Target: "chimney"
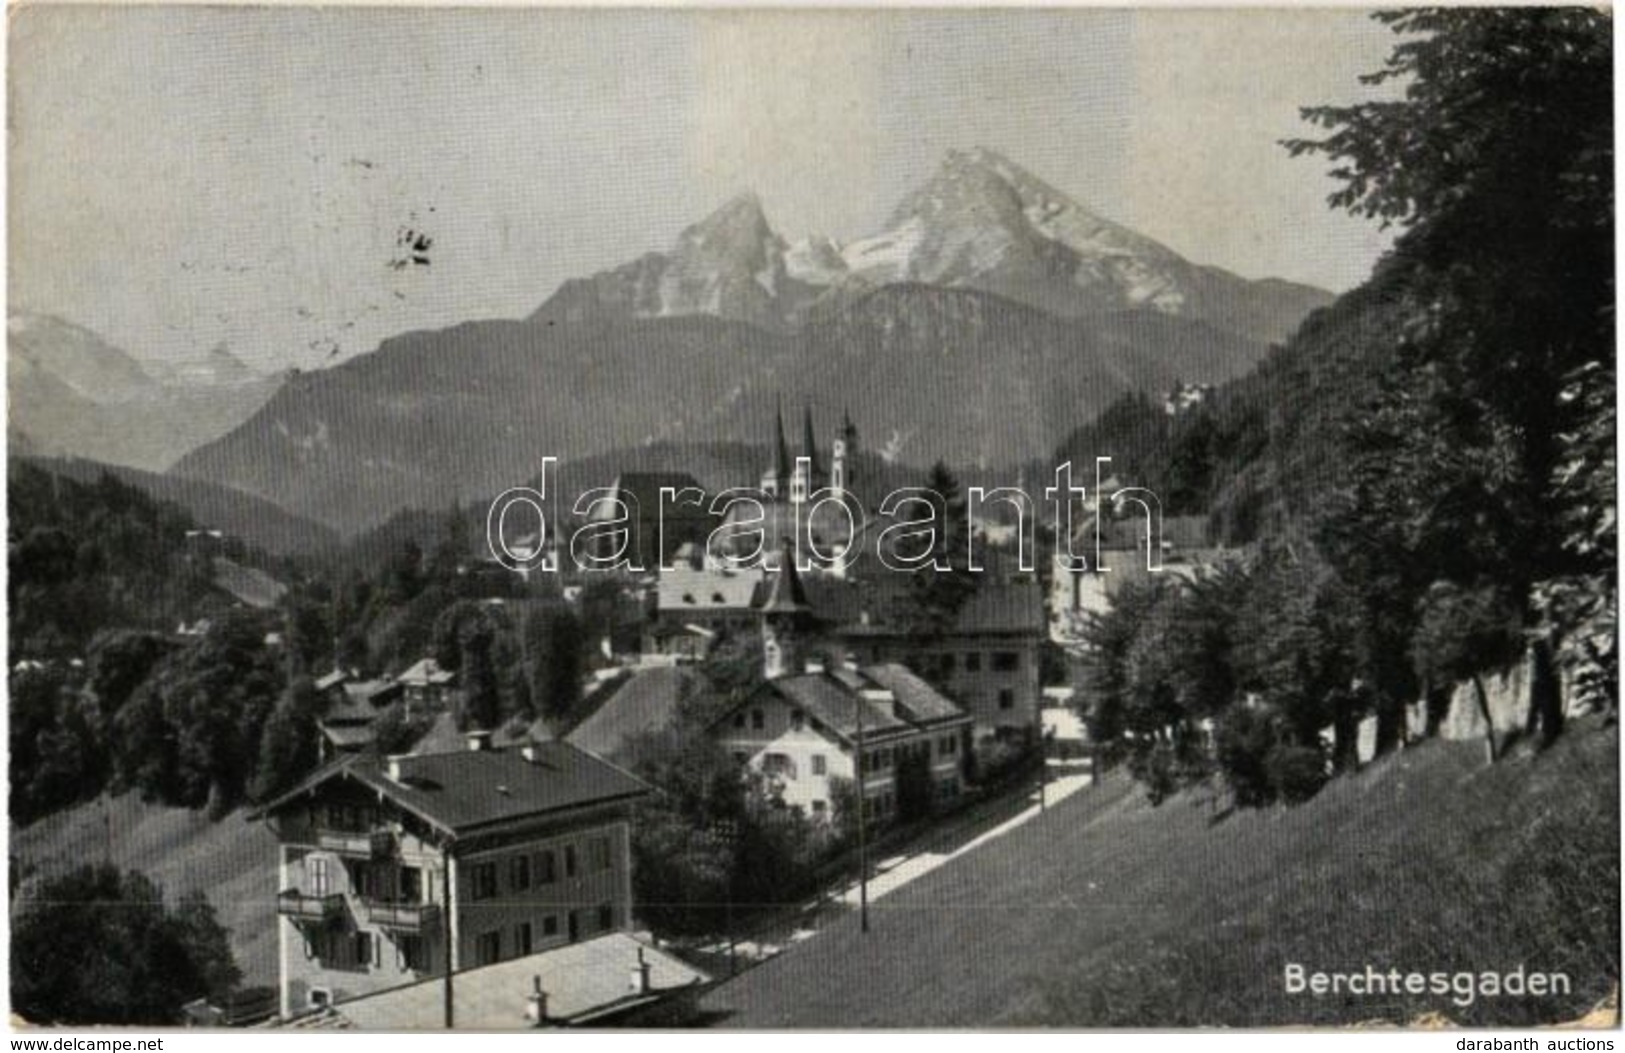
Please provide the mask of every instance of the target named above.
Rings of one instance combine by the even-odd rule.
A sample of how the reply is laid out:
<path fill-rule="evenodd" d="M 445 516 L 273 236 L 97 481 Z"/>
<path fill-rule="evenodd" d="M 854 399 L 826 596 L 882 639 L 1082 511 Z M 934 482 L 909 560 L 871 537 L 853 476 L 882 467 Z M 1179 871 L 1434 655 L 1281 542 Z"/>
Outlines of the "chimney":
<path fill-rule="evenodd" d="M 532 764 L 538 764 L 541 760 L 541 755 L 538 745 L 534 742 L 527 741 L 520 749 L 520 754 L 525 761 Z"/>
<path fill-rule="evenodd" d="M 644 948 L 638 947 L 637 961 L 631 970 L 630 992 L 637 994 L 648 994 L 651 989 L 651 975 L 652 965 L 646 960 Z"/>
<path fill-rule="evenodd" d="M 532 1028 L 540 1028 L 546 1026 L 548 1019 L 547 1011 L 548 1007 L 548 996 L 542 987 L 540 976 L 533 976 L 533 991 L 528 997 L 528 1003 L 525 1013 L 526 1019 Z"/>
<path fill-rule="evenodd" d="M 387 775 L 390 780 L 398 783 L 402 781 L 402 772 L 401 767 L 402 755 L 389 755 L 387 758 Z"/>
<path fill-rule="evenodd" d="M 872 704 L 880 711 L 889 714 L 895 718 L 904 719 L 894 692 L 887 689 L 873 688 L 862 688 L 859 695 L 866 701 Z"/>
<path fill-rule="evenodd" d="M 493 733 L 488 730 L 475 729 L 466 733 L 466 740 L 469 752 L 481 752 L 488 751 L 491 746 Z"/>

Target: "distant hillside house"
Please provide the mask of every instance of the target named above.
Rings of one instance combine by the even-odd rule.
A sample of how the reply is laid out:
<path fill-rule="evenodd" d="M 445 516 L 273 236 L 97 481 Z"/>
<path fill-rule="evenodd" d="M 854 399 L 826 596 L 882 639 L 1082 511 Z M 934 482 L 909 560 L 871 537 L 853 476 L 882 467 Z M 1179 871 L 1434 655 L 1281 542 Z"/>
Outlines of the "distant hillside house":
<path fill-rule="evenodd" d="M 456 673 L 442 668 L 433 657 L 425 657 L 411 666 L 394 679 L 400 688 L 408 717 L 447 709 L 452 704 L 456 681 Z"/>
<path fill-rule="evenodd" d="M 491 749 L 488 736 L 477 735 L 459 752 L 387 759 L 345 756 L 314 773 L 260 812 L 277 838 L 280 1015 L 287 1019 L 443 975 L 480 967 L 522 958 L 630 928 L 632 912 L 629 810 L 648 787 L 629 774 L 564 743 L 532 744 L 512 751 Z M 618 986 L 635 961 L 617 963 Z"/>
<path fill-rule="evenodd" d="M 400 697 L 402 688 L 397 682 L 383 679 L 363 680 L 352 679 L 353 674 L 342 671 L 334 671 L 315 682 L 318 690 L 328 701 L 318 722 L 321 737 L 320 754 L 324 762 L 340 754 L 361 752 L 375 741 L 376 733 L 374 725 L 386 707 Z"/>

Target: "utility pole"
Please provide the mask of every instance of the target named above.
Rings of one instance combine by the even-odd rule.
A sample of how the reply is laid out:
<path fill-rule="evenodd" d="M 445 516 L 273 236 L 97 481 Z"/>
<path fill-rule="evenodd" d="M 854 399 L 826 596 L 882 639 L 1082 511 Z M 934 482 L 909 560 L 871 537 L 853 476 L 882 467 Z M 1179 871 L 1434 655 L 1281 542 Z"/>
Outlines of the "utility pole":
<path fill-rule="evenodd" d="M 450 849 L 442 849 L 442 909 L 444 984 L 444 1020 L 446 1030 L 452 1030 L 454 1026 L 453 954 L 452 903 L 450 889 Z"/>
<path fill-rule="evenodd" d="M 869 931 L 868 895 L 867 890 L 867 811 L 866 774 L 867 760 L 864 750 L 864 734 L 863 713 L 866 701 L 859 695 L 855 700 L 856 710 L 856 751 L 858 838 L 860 908 L 860 931 L 866 935 Z"/>
<path fill-rule="evenodd" d="M 1048 739 L 1043 726 L 1042 711 L 1040 711 L 1039 731 L 1039 774 L 1040 808 L 1041 813 L 1045 812 L 1047 807 L 1047 755 Z"/>

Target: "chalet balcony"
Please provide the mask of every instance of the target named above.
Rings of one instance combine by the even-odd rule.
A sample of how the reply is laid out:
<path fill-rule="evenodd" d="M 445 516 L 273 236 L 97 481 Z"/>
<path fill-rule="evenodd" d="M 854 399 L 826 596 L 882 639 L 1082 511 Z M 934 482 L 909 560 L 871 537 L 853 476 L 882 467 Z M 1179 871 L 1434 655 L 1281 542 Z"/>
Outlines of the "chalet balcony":
<path fill-rule="evenodd" d="M 431 903 L 396 903 L 368 900 L 365 905 L 367 919 L 371 924 L 398 932 L 409 934 L 419 934 L 432 929 L 439 924 L 440 905 Z"/>
<path fill-rule="evenodd" d="M 396 842 L 388 830 L 358 831 L 329 828 L 321 828 L 316 831 L 316 840 L 318 848 L 346 855 L 378 859 L 391 857 Z"/>
<path fill-rule="evenodd" d="M 326 923 L 334 921 L 341 917 L 345 908 L 344 896 L 340 894 L 316 895 L 305 894 L 296 889 L 289 889 L 278 893 L 277 912 L 298 922 Z"/>

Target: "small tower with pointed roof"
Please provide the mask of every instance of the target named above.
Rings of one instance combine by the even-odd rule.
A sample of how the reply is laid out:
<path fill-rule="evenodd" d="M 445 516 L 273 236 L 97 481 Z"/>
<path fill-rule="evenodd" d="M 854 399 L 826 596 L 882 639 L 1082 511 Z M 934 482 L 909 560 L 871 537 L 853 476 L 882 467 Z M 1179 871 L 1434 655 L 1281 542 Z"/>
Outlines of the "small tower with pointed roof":
<path fill-rule="evenodd" d="M 763 474 L 760 489 L 774 498 L 783 499 L 788 497 L 793 485 L 791 464 L 785 432 L 782 411 L 782 404 L 776 409 L 775 424 L 775 459 Z"/>
<path fill-rule="evenodd" d="M 759 610 L 762 620 L 764 678 L 771 680 L 800 672 L 802 649 L 807 635 L 817 622 L 795 565 L 793 545 L 787 538 L 782 545 L 777 568 L 770 575 L 767 594 Z"/>
<path fill-rule="evenodd" d="M 792 505 L 803 504 L 827 484 L 827 478 L 823 470 L 814 433 L 810 407 L 804 407 L 804 420 L 802 449 L 790 479 L 789 500 Z"/>
<path fill-rule="evenodd" d="M 856 452 L 858 437 L 856 428 L 851 420 L 849 412 L 843 411 L 843 421 L 841 429 L 833 445 L 830 487 L 838 493 L 851 492 L 853 481 L 851 460 Z"/>

